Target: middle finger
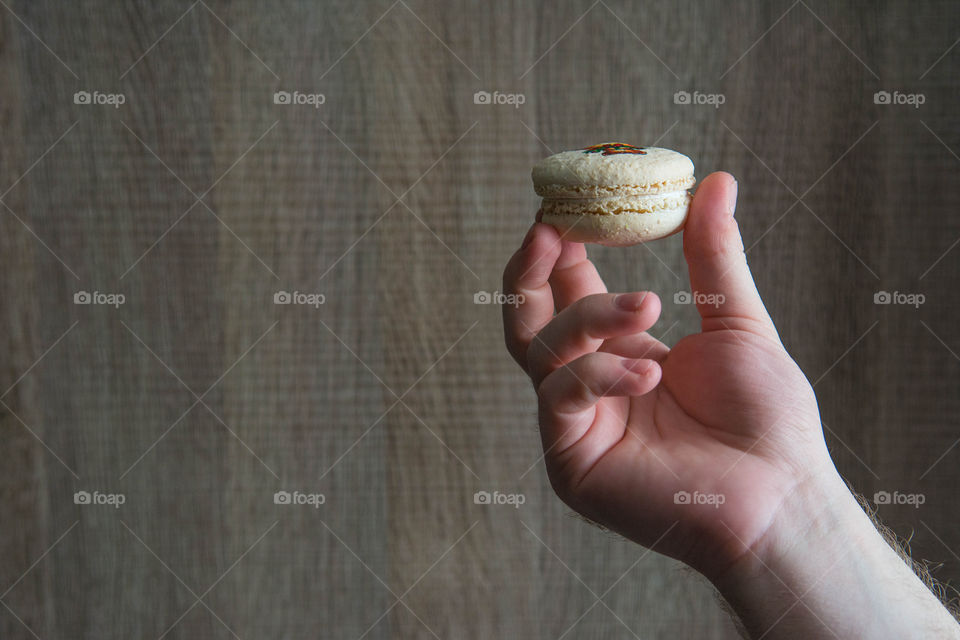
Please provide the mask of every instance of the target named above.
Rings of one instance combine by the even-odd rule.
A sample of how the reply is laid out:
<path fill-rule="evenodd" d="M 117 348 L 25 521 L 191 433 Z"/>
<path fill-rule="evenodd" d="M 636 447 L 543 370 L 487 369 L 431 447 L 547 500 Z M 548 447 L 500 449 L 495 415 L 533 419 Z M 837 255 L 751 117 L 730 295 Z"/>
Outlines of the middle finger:
<path fill-rule="evenodd" d="M 636 292 L 623 294 L 594 294 L 580 299 L 563 310 L 535 336 L 527 352 L 528 371 L 534 383 L 538 387 L 543 378 L 554 370 L 581 356 L 599 349 L 604 340 L 643 332 L 650 328 L 658 319 L 661 308 L 659 298 L 653 292 Z"/>

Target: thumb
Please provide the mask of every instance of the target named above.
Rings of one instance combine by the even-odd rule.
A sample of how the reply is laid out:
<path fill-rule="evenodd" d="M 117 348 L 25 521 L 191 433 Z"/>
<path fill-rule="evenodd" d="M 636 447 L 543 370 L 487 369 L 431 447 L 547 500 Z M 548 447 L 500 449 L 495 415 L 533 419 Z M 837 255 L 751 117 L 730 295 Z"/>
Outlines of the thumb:
<path fill-rule="evenodd" d="M 716 172 L 704 179 L 694 195 L 683 233 L 683 248 L 688 267 L 692 291 L 701 317 L 703 331 L 739 329 L 767 335 L 779 341 L 775 328 L 758 293 L 747 262 L 737 222 L 734 218 L 737 194 L 737 183 L 733 176 L 724 172 Z"/>

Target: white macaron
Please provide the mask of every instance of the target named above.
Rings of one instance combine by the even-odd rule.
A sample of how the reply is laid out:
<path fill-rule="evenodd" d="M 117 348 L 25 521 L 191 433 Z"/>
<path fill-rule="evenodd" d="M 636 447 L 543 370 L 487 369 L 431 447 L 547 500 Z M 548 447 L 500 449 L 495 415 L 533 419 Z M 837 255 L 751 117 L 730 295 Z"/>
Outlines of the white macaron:
<path fill-rule="evenodd" d="M 691 198 L 687 190 L 695 184 L 694 164 L 688 157 L 675 151 L 656 147 L 637 147 L 623 143 L 604 143 L 582 149 L 558 153 L 543 160 L 533 168 L 532 176 L 535 190 L 543 199 L 537 219 L 558 229 L 566 240 L 612 246 L 627 246 L 668 236 L 682 229 L 686 219 Z"/>

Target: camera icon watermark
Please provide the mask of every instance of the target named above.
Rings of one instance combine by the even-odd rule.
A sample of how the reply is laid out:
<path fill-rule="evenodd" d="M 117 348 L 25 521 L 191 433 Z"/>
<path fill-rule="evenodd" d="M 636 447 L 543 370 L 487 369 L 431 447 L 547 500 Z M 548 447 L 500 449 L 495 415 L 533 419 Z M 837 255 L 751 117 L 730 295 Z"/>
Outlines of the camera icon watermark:
<path fill-rule="evenodd" d="M 710 293 L 679 291 L 674 294 L 673 298 L 674 304 L 681 305 L 697 304 L 698 305 L 708 305 L 717 308 L 726 302 L 725 294 L 719 293 Z"/>
<path fill-rule="evenodd" d="M 484 491 L 479 491 L 473 494 L 473 502 L 477 505 L 507 505 L 512 506 L 517 509 L 526 502 L 526 498 L 525 494 L 519 493 L 502 493 L 496 490 L 492 492 Z"/>
<path fill-rule="evenodd" d="M 126 96 L 122 93 L 104 93 L 96 90 L 92 92 L 84 91 L 75 92 L 73 96 L 73 103 L 79 105 L 97 105 L 112 106 L 117 109 L 126 102 Z"/>
<path fill-rule="evenodd" d="M 302 105 L 311 106 L 317 109 L 326 101 L 325 95 L 321 93 L 309 93 L 297 91 L 290 92 L 281 90 L 277 91 L 273 94 L 273 103 L 279 105 Z"/>
<path fill-rule="evenodd" d="M 724 494 L 714 493 L 702 493 L 698 491 L 690 492 L 681 490 L 674 493 L 674 503 L 678 505 L 703 505 L 712 506 L 717 509 L 726 502 L 726 498 Z"/>
<path fill-rule="evenodd" d="M 273 296 L 273 301 L 275 305 L 300 305 L 311 306 L 318 308 L 325 303 L 325 295 L 321 293 L 308 293 L 296 291 L 292 292 L 282 291 L 276 291 Z"/>
<path fill-rule="evenodd" d="M 691 93 L 683 90 L 680 90 L 674 93 L 673 100 L 674 104 L 679 105 L 703 105 L 712 106 L 717 109 L 726 102 L 725 94 L 719 93 L 704 93 L 697 91 Z"/>
<path fill-rule="evenodd" d="M 490 92 L 480 90 L 474 93 L 473 100 L 476 105 L 511 105 L 518 109 L 521 105 L 525 104 L 526 100 L 525 94 L 519 93 L 502 93 L 498 91 Z"/>
<path fill-rule="evenodd" d="M 479 291 L 474 293 L 473 299 L 474 304 L 481 305 L 497 304 L 500 305 L 509 305 L 517 308 L 525 302 L 525 294 L 504 294 L 498 291 L 489 292 L 487 291 Z"/>
<path fill-rule="evenodd" d="M 73 301 L 75 305 L 96 305 L 113 306 L 115 309 L 124 304 L 126 299 L 124 294 L 120 293 L 105 293 L 97 291 L 92 292 L 82 291 L 74 292 Z"/>
<path fill-rule="evenodd" d="M 126 501 L 126 494 L 103 493 L 96 491 L 90 492 L 83 490 L 73 493 L 73 502 L 77 505 L 85 505 L 112 506 L 118 510 Z"/>
<path fill-rule="evenodd" d="M 904 93 L 897 91 L 890 92 L 882 90 L 874 93 L 873 100 L 874 104 L 881 105 L 896 105 L 911 106 L 917 109 L 927 101 L 924 93 Z"/>
<path fill-rule="evenodd" d="M 282 490 L 274 493 L 273 498 L 273 504 L 280 505 L 309 506 L 317 509 L 326 502 L 326 496 L 321 493 L 309 493 L 297 491 L 286 491 Z"/>
<path fill-rule="evenodd" d="M 874 305 L 902 305 L 911 306 L 917 308 L 925 303 L 925 295 L 921 293 L 905 293 L 897 291 L 892 292 L 884 291 L 878 291 L 874 293 L 873 299 Z"/>
<path fill-rule="evenodd" d="M 918 509 L 926 500 L 925 494 L 907 494 L 896 491 L 891 492 L 885 491 L 879 491 L 874 494 L 873 502 L 877 505 L 908 505 Z"/>

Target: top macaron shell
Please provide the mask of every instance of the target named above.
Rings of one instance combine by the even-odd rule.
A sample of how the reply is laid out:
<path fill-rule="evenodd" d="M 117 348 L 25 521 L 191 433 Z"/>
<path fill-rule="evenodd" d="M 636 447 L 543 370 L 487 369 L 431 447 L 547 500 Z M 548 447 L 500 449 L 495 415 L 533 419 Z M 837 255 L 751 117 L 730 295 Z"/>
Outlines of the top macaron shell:
<path fill-rule="evenodd" d="M 532 176 L 536 193 L 545 198 L 600 198 L 612 196 L 639 195 L 655 194 L 682 190 L 692 187 L 695 181 L 693 163 L 688 157 L 673 150 L 655 147 L 643 147 L 643 153 L 620 153 L 607 155 L 587 152 L 583 149 L 563 152 L 550 156 L 533 167 Z"/>

